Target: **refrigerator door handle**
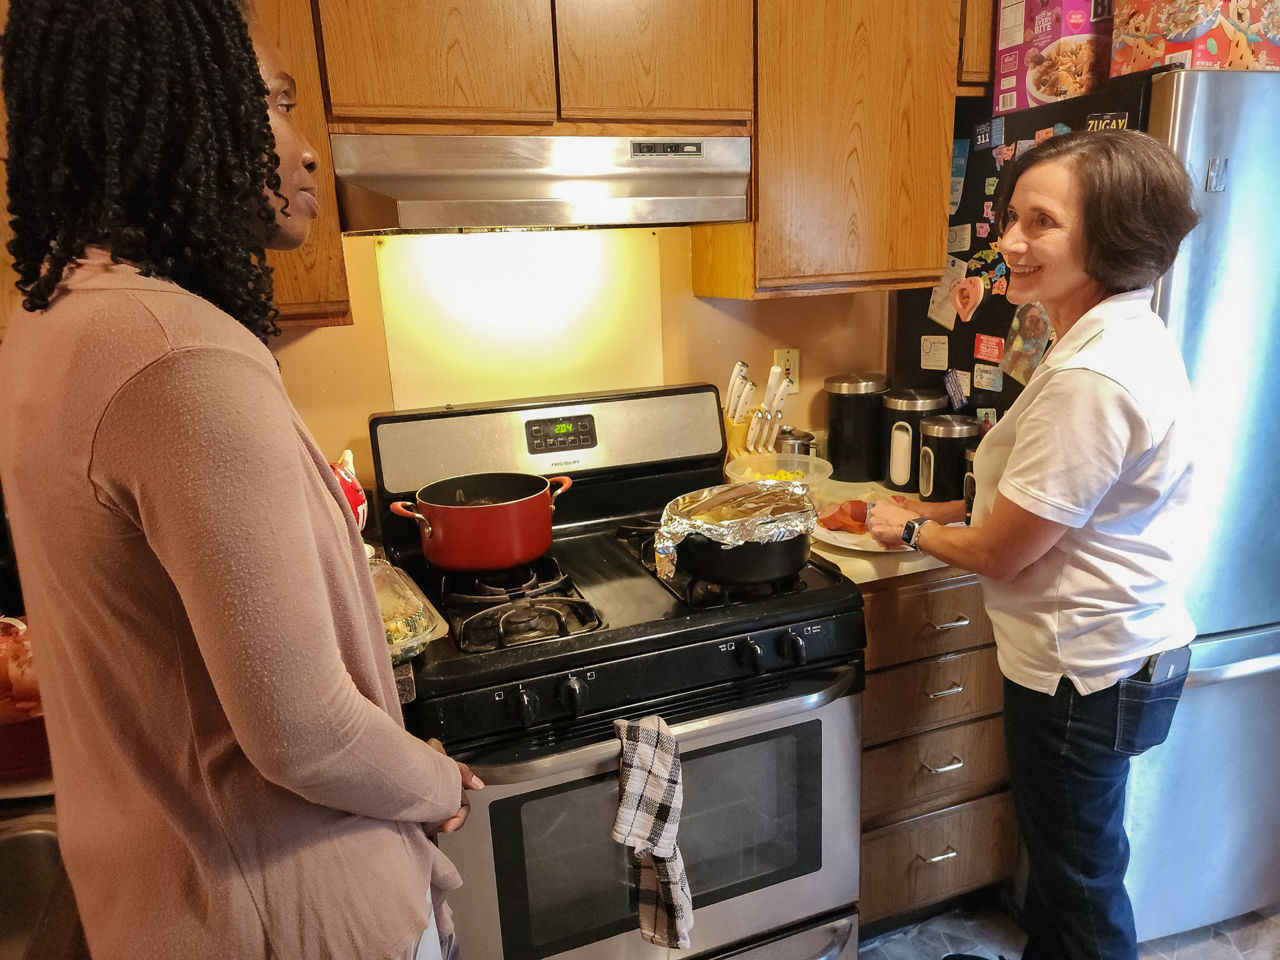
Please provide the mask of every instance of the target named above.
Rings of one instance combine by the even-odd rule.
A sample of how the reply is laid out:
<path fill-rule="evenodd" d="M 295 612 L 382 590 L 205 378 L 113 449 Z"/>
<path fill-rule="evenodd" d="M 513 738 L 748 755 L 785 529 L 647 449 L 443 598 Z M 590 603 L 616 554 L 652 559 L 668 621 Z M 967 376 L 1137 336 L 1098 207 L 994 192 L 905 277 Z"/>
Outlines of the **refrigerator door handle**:
<path fill-rule="evenodd" d="M 1272 672 L 1280 669 L 1280 653 L 1274 653 L 1256 658 L 1189 671 L 1185 687 L 1205 686 L 1224 681 L 1240 679 Z"/>

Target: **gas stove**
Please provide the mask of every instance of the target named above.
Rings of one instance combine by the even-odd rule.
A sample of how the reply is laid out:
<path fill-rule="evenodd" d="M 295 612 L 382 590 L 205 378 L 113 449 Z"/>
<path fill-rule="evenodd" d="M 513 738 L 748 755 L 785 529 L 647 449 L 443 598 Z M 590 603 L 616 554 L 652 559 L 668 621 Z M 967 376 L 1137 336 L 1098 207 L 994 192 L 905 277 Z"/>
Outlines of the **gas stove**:
<path fill-rule="evenodd" d="M 415 697 L 405 705 L 406 724 L 417 736 L 440 738 L 453 753 L 492 752 L 500 744 L 522 756 L 539 749 L 611 737 L 613 718 L 659 712 L 669 723 L 777 688 L 813 671 L 860 662 L 865 640 L 859 591 L 835 566 L 817 555 L 785 582 L 739 587 L 657 577 L 651 540 L 664 504 L 684 493 L 723 482 L 724 433 L 715 387 L 701 384 L 575 397 L 563 397 L 374 415 L 370 420 L 381 538 L 390 560 L 409 573 L 451 626 L 409 665 Z M 447 477 L 480 472 L 568 473 L 575 483 L 556 503 L 551 551 L 527 566 L 511 570 L 461 573 L 435 570 L 424 558 L 416 524 L 389 513 L 392 500 L 413 500 L 417 488 Z M 556 422 L 593 423 L 593 445 L 567 450 L 532 447 L 531 422 L 553 434 Z"/>

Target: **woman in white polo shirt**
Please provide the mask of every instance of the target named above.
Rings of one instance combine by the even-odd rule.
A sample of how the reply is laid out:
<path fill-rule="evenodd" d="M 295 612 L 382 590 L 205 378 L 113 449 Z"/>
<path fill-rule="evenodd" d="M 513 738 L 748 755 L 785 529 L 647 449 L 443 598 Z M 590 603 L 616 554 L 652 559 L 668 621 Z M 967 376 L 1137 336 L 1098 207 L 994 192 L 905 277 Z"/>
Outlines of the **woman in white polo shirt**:
<path fill-rule="evenodd" d="M 1177 584 L 1181 536 L 1190 525 L 1191 395 L 1177 346 L 1151 307 L 1152 285 L 1172 264 L 1182 238 L 1197 224 L 1188 177 L 1179 160 L 1160 142 L 1137 132 L 1069 133 L 1038 145 L 1008 169 L 995 196 L 1001 250 L 1010 271 L 1007 298 L 1014 303 L 1040 302 L 1053 323 L 1056 341 L 1008 413 L 984 436 L 975 458 L 976 493 L 971 527 L 945 525 L 964 518 L 964 504 L 882 503 L 872 508 L 867 526 L 882 543 L 905 542 L 949 564 L 979 573 L 1005 679 L 1004 719 L 1011 790 L 1031 864 L 1024 924 L 1030 937 L 1023 960 L 1137 960 L 1132 910 L 1122 882 L 1129 852 L 1122 819 L 1129 758 L 1164 740 L 1186 674 L 1180 652 L 1195 635 Z"/>

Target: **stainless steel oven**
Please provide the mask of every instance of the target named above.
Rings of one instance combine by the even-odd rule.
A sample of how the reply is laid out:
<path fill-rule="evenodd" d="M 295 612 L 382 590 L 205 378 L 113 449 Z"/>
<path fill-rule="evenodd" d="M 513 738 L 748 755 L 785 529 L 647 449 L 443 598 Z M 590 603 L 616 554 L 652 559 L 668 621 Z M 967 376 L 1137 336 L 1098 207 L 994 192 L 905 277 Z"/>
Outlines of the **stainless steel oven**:
<path fill-rule="evenodd" d="M 745 585 L 657 577 L 652 552 L 653 520 L 671 497 L 721 482 L 725 448 L 718 398 L 709 384 L 605 395 L 379 415 L 371 419 L 382 539 L 389 558 L 417 582 L 448 622 L 450 631 L 399 671 L 407 727 L 421 737 L 437 737 L 485 780 L 464 830 L 438 839 L 460 870 L 465 884 L 449 896 L 467 960 L 654 959 L 670 952 L 644 943 L 637 927 L 637 876 L 630 852 L 610 838 L 620 789 L 613 719 L 662 716 L 680 743 L 684 800 L 678 835 L 695 906 L 691 949 L 670 955 L 761 960 L 832 960 L 856 955 L 859 866 L 860 695 L 864 684 L 865 631 L 858 588 L 817 555 L 782 581 Z M 389 513 L 385 505 L 443 476 L 487 470 L 570 474 L 574 486 L 557 500 L 551 550 L 524 569 L 467 573 L 434 570 L 422 557 L 417 529 Z M 591 441 L 547 450 L 541 438 L 571 436 L 566 423 Z"/>
<path fill-rule="evenodd" d="M 786 953 L 786 942 L 774 943 L 768 957 L 834 957 L 832 942 L 856 954 L 856 911 L 859 876 L 859 790 L 860 696 L 853 692 L 856 669 L 840 668 L 795 681 L 763 702 L 675 725 L 672 730 L 680 745 L 685 802 L 678 837 L 695 902 L 693 948 L 686 956 L 716 955 L 807 919 L 819 917 L 819 952 Z M 441 847 L 457 864 L 466 882 L 450 899 L 468 957 L 500 959 L 655 960 L 669 951 L 644 943 L 636 933 L 636 882 L 627 850 L 609 838 L 618 802 L 618 743 L 608 741 L 524 760 L 490 763 L 481 755 L 472 758 L 487 788 L 474 795 L 470 822 L 462 833 L 439 837 Z"/>

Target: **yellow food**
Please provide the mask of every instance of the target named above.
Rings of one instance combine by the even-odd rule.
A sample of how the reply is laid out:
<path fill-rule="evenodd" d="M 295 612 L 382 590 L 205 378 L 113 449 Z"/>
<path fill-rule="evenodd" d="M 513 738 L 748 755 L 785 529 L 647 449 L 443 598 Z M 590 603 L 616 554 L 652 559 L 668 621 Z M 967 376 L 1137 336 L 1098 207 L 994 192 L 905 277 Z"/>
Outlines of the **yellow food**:
<path fill-rule="evenodd" d="M 797 470 L 786 470 L 780 469 L 772 473 L 766 475 L 755 471 L 753 479 L 758 480 L 795 481 L 803 480 L 805 475 L 803 471 Z"/>

